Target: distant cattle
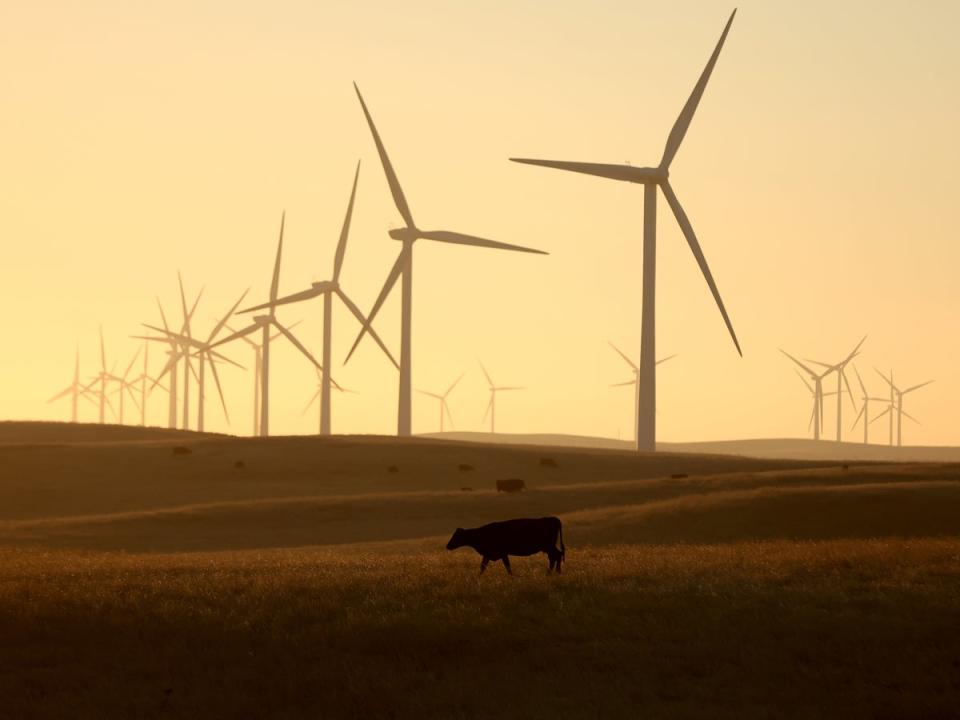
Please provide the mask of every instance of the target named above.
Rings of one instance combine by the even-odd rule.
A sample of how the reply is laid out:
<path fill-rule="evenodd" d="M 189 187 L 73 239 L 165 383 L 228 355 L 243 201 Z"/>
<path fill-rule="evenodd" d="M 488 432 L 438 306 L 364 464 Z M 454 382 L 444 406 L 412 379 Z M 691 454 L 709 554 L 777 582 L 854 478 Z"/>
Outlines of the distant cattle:
<path fill-rule="evenodd" d="M 508 573 L 512 574 L 508 555 L 528 556 L 541 552 L 547 553 L 549 560 L 549 572 L 555 570 L 561 573 L 561 565 L 565 558 L 565 547 L 563 541 L 561 520 L 556 517 L 545 517 L 536 519 L 516 519 L 492 523 L 473 529 L 457 528 L 446 547 L 449 551 L 462 547 L 471 547 L 482 556 L 480 571 L 481 575 L 490 561 L 501 560 Z"/>
<path fill-rule="evenodd" d="M 540 466 L 543 467 L 557 468 L 558 464 L 554 458 L 548 457 L 541 457 L 540 460 Z"/>
<path fill-rule="evenodd" d="M 525 490 L 525 483 L 523 479 L 511 478 L 513 479 L 496 480 L 496 486 L 497 492 L 503 492 L 510 493 L 519 492 Z"/>
<path fill-rule="evenodd" d="M 192 453 L 192 451 L 189 447 L 183 446 L 175 446 L 171 448 L 172 455 L 187 455 Z"/>

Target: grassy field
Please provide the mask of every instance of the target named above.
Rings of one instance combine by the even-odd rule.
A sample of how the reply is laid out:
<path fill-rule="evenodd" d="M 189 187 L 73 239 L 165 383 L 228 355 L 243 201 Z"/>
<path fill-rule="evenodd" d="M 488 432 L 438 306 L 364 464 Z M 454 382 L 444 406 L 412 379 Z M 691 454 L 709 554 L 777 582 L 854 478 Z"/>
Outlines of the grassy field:
<path fill-rule="evenodd" d="M 406 443 L 374 438 L 247 440 L 140 431 L 0 427 L 0 717 L 603 718 L 960 717 L 960 467 L 953 465 L 829 465 L 716 456 L 644 455 L 584 449 L 479 446 L 422 440 Z M 560 515 L 569 556 L 563 576 L 547 576 L 545 556 L 515 559 L 512 579 L 498 563 L 478 578 L 479 557 L 467 549 L 448 554 L 442 548 L 452 529 L 511 516 Z M 530 489 L 519 496 L 497 495 L 490 487 L 500 477 L 523 477 Z M 190 454 L 174 455 L 171 448 L 187 444 Z"/>

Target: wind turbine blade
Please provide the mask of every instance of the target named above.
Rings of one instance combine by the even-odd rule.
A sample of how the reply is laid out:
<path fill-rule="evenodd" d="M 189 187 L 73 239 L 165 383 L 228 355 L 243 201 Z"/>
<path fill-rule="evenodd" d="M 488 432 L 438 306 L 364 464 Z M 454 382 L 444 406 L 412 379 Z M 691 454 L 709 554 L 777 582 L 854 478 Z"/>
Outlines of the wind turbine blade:
<path fill-rule="evenodd" d="M 275 320 L 272 322 L 280 331 L 303 355 L 309 359 L 314 366 L 323 370 L 322 366 L 320 364 L 314 357 L 300 342 L 292 333 Z"/>
<path fill-rule="evenodd" d="M 201 287 L 185 321 L 185 326 L 182 332 L 188 337 L 192 339 L 192 332 L 190 323 L 191 323 L 199 302 L 206 287 Z"/>
<path fill-rule="evenodd" d="M 298 320 L 298 321 L 286 326 L 288 330 L 292 330 L 302 323 L 302 320 Z M 275 340 L 281 337 L 282 333 L 278 332 L 270 336 L 270 341 Z M 259 345 L 245 338 L 246 341 L 255 347 L 259 347 Z"/>
<path fill-rule="evenodd" d="M 249 291 L 249 288 L 247 288 L 224 316 L 217 323 L 207 338 L 207 345 L 209 345 L 224 327 L 231 316 L 235 314 L 237 308 L 246 296 Z"/>
<path fill-rule="evenodd" d="M 396 261 L 389 274 L 373 307 L 354 343 L 346 357 L 344 364 L 349 361 L 366 332 L 368 327 L 372 327 L 372 323 L 400 275 L 406 258 L 406 250 L 403 250 L 398 256 Z"/>
<path fill-rule="evenodd" d="M 519 386 L 505 386 L 503 387 L 498 387 L 495 389 L 499 392 L 500 391 L 507 391 L 524 390 L 528 388 Z"/>
<path fill-rule="evenodd" d="M 845 359 L 842 364 L 845 364 L 851 360 L 857 355 L 859 354 L 859 350 L 867 338 L 867 335 L 864 335 L 863 337 L 856 346 Z"/>
<path fill-rule="evenodd" d="M 663 157 L 660 164 L 660 168 L 669 168 L 684 138 L 704 92 L 720 53 L 736 13 L 736 8 L 731 15 L 713 52 L 706 66 L 674 125 L 667 140 Z"/>
<path fill-rule="evenodd" d="M 628 356 L 610 341 L 608 343 L 623 359 L 636 373 L 639 369 Z"/>
<path fill-rule="evenodd" d="M 462 379 L 466 373 L 464 372 L 448 387 L 445 393 L 443 393 L 444 400 L 452 391 Z"/>
<path fill-rule="evenodd" d="M 885 410 L 874 418 L 874 419 L 870 421 L 870 424 L 880 419 L 892 411 L 892 406 L 888 406 L 886 410 Z"/>
<path fill-rule="evenodd" d="M 508 158 L 513 162 L 568 171 L 611 179 L 619 181 L 638 183 L 658 182 L 663 179 L 663 173 L 656 168 L 644 168 L 621 164 L 611 164 L 545 160 L 525 158 Z"/>
<path fill-rule="evenodd" d="M 354 180 L 349 202 L 340 237 L 335 254 L 333 279 L 336 283 L 339 279 L 344 258 L 349 232 L 354 205 L 360 166 L 360 161 L 358 161 Z"/>
<path fill-rule="evenodd" d="M 180 331 L 185 334 L 189 332 L 190 316 L 188 312 L 187 304 L 181 272 L 178 270 L 177 274 L 180 294 L 182 308 L 183 326 Z"/>
<path fill-rule="evenodd" d="M 375 125 L 357 85 L 355 82 L 354 87 L 370 129 L 396 206 L 409 229 L 416 227 L 412 215 L 397 177 Z"/>
<path fill-rule="evenodd" d="M 133 390 L 130 384 L 123 384 L 121 391 L 126 390 L 130 398 L 133 402 L 138 412 L 140 411 L 140 404 L 136 394 Z"/>
<path fill-rule="evenodd" d="M 723 317 L 725 323 L 738 352 L 742 357 L 742 351 L 731 322 L 725 308 L 718 290 L 692 227 L 669 182 L 663 181 L 660 186 L 670 206 L 693 253 Z"/>
<path fill-rule="evenodd" d="M 637 381 L 636 379 L 620 383 L 612 384 L 611 383 L 610 387 L 633 386 L 636 385 Z"/>
<path fill-rule="evenodd" d="M 448 421 L 449 419 L 450 425 L 452 430 L 455 430 L 455 424 L 448 404 L 445 399 L 442 402 L 442 408 L 446 413 Z"/>
<path fill-rule="evenodd" d="M 272 302 L 263 303 L 240 311 L 240 314 L 244 314 L 278 306 L 304 301 L 318 296 L 325 292 L 321 289 L 312 288 L 289 295 Z"/>
<path fill-rule="evenodd" d="M 171 356 L 161 372 L 153 382 L 150 388 L 150 392 L 159 384 L 164 375 L 173 371 L 178 360 L 178 356 L 172 354 Z"/>
<path fill-rule="evenodd" d="M 101 357 L 101 361 L 102 371 L 106 373 L 106 366 L 105 347 L 103 333 L 101 324 L 99 331 L 100 343 Z"/>
<path fill-rule="evenodd" d="M 841 368 L 838 370 L 847 390 L 849 396 L 850 402 L 854 410 L 857 408 L 856 403 L 854 399 L 852 389 L 849 382 L 844 369 L 841 365 Z"/>
<path fill-rule="evenodd" d="M 318 399 L 321 391 L 318 389 L 304 408 L 301 415 L 305 415 L 308 411 Z"/>
<path fill-rule="evenodd" d="M 277 251 L 271 285 L 270 296 L 270 304 L 273 305 L 276 303 L 278 294 L 280 269 L 282 250 L 285 219 L 285 209 L 282 213 L 280 230 Z M 271 316 L 274 310 L 271 307 Z"/>
<path fill-rule="evenodd" d="M 527 247 L 509 244 L 455 232 L 445 231 L 421 231 L 417 237 L 421 238 L 446 243 L 490 248 L 537 254 L 549 254 L 544 251 Z"/>
<path fill-rule="evenodd" d="M 135 354 L 121 377 L 121 379 L 125 382 L 134 364 L 138 358 L 142 348 L 138 347 Z"/>
<path fill-rule="evenodd" d="M 861 405 L 860 411 L 856 417 L 854 422 L 851 427 L 851 430 L 855 428 L 859 422 L 860 418 L 865 416 L 866 405 Z"/>
<path fill-rule="evenodd" d="M 234 332 L 230 335 L 211 344 L 207 348 L 212 350 L 212 348 L 228 343 L 234 340 L 250 334 L 260 328 L 260 325 L 255 323 L 242 330 Z"/>
<path fill-rule="evenodd" d="M 211 358 L 209 363 L 217 390 L 218 392 L 225 419 L 229 426 L 230 421 L 227 407 L 225 401 L 225 399 L 215 362 Z M 214 353 L 208 353 L 208 355 L 212 355 Z"/>
<path fill-rule="evenodd" d="M 400 366 L 381 338 L 359 309 L 340 288 L 336 288 L 337 295 L 355 317 L 361 324 L 366 331 L 369 332 L 375 341 L 398 370 Z"/>
<path fill-rule="evenodd" d="M 904 390 L 900 394 L 901 396 L 908 393 L 916 390 L 930 384 L 935 381 L 931 380 L 920 384 L 916 385 Z"/>
<path fill-rule="evenodd" d="M 676 358 L 679 354 L 673 354 L 666 357 L 657 360 L 655 364 L 658 365 L 662 364 L 672 359 Z"/>
<path fill-rule="evenodd" d="M 808 433 L 812 429 L 818 408 L 819 403 L 818 400 L 815 400 L 813 408 L 808 425 Z"/>
<path fill-rule="evenodd" d="M 478 359 L 478 364 L 479 364 L 486 379 L 491 390 L 494 388 L 494 384 L 489 374 L 486 370 L 482 363 Z"/>
<path fill-rule="evenodd" d="M 923 424 L 904 410 L 901 409 L 900 412 L 906 417 L 912 421 L 919 425 Z"/>
<path fill-rule="evenodd" d="M 417 389 L 417 392 L 435 399 L 444 400 L 442 396 L 425 390 Z"/>
<path fill-rule="evenodd" d="M 50 398 L 45 402 L 51 403 L 64 397 L 70 394 L 74 391 L 74 386 L 72 385 Z"/>
<path fill-rule="evenodd" d="M 817 373 L 816 373 L 793 356 L 780 348 L 780 352 L 790 359 L 809 374 L 811 377 L 816 377 Z"/>
<path fill-rule="evenodd" d="M 801 373 L 795 369 L 797 375 L 811 393 L 815 393 L 815 389 Z"/>
<path fill-rule="evenodd" d="M 238 339 L 241 339 L 251 347 L 258 348 L 260 345 L 249 338 L 245 336 L 242 336 Z M 236 334 L 235 329 L 228 324 L 225 326 L 232 334 Z M 289 327 L 294 328 L 297 323 L 295 323 Z M 280 336 L 278 335 L 271 339 Z"/>
<path fill-rule="evenodd" d="M 856 366 L 854 364 L 854 370 L 863 394 L 864 398 L 867 398 L 868 394 L 861 376 L 860 375 Z"/>
<path fill-rule="evenodd" d="M 874 368 L 876 373 L 893 389 L 896 390 L 895 386 L 893 384 L 892 379 L 888 379 L 883 373 L 876 368 Z"/>

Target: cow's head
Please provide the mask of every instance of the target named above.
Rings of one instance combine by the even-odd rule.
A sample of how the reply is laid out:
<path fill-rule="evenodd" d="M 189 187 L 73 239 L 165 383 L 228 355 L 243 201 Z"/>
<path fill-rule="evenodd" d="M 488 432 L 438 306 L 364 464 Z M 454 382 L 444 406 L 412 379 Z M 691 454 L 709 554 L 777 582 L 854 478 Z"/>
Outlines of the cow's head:
<path fill-rule="evenodd" d="M 465 542 L 464 535 L 464 528 L 457 528 L 453 534 L 446 547 L 447 550 L 453 550 L 464 546 Z"/>

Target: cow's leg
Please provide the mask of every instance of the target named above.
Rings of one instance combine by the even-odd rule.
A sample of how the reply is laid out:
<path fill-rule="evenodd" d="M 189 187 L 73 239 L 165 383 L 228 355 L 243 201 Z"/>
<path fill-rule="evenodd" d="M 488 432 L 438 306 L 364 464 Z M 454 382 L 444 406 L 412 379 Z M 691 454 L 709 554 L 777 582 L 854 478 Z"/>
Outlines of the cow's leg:
<path fill-rule="evenodd" d="M 483 557 L 480 567 L 480 574 L 482 575 L 486 568 L 489 562 L 489 558 L 487 557 Z"/>
<path fill-rule="evenodd" d="M 549 561 L 548 574 L 553 572 L 556 561 L 556 557 L 554 552 L 550 550 L 547 551 Z"/>
<path fill-rule="evenodd" d="M 512 575 L 512 572 L 508 556 L 504 555 L 502 559 L 504 566 L 509 574 Z"/>

